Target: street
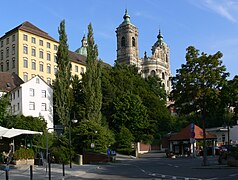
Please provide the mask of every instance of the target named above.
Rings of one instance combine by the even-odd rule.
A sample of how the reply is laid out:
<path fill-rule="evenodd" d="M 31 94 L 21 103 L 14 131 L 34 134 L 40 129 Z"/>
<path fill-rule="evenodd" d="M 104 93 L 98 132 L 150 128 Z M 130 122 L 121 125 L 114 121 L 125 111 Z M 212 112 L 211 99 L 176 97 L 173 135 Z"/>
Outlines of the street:
<path fill-rule="evenodd" d="M 233 167 L 229 167 L 222 165 L 218 165 L 217 157 L 208 157 L 209 166 L 202 166 L 202 157 L 195 157 L 197 158 L 187 157 L 188 158 L 183 157 L 174 159 L 166 158 L 162 154 L 158 153 L 150 153 L 144 155 L 138 159 L 122 161 L 118 163 L 113 163 L 106 165 L 99 166 L 99 168 L 89 171 L 81 178 L 86 179 L 227 179 L 232 180 L 238 179 L 238 169 Z"/>
<path fill-rule="evenodd" d="M 217 157 L 209 156 L 208 159 L 209 166 L 202 166 L 202 157 L 179 157 L 174 159 L 170 158 L 166 158 L 164 153 L 149 153 L 143 155 L 139 158 L 136 159 L 131 157 L 126 156 L 122 157 L 118 157 L 116 162 L 112 163 L 102 163 L 90 165 L 84 165 L 80 166 L 74 164 L 71 170 L 67 164 L 66 167 L 66 174 L 64 179 L 78 179 L 84 180 L 103 179 L 107 180 L 112 179 L 146 179 L 150 180 L 161 179 L 183 179 L 190 180 L 205 179 L 209 180 L 220 179 L 234 180 L 238 179 L 238 167 L 229 167 L 225 165 L 218 165 Z M 14 180 L 29 179 L 29 168 L 30 167 L 26 166 L 18 169 L 12 169 L 9 173 L 9 179 Z M 36 166 L 33 171 L 33 179 L 49 179 L 44 167 L 40 167 Z M 62 165 L 52 164 L 51 179 L 56 180 L 62 179 Z M 5 176 L 4 172 L 1 173 L 0 178 L 4 180 Z"/>

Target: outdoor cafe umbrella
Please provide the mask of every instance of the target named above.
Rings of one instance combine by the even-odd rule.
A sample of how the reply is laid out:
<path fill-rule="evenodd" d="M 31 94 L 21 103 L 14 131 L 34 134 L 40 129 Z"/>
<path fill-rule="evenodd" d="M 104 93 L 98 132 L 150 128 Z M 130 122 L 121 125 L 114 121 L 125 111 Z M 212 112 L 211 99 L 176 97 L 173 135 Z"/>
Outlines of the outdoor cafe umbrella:
<path fill-rule="evenodd" d="M 25 135 L 38 134 L 42 135 L 42 132 L 33 131 L 29 130 L 20 129 L 10 128 L 12 129 L 5 128 L 0 126 L 0 137 L 9 138 L 13 138 L 13 137 L 25 134 Z"/>
<path fill-rule="evenodd" d="M 40 132 L 34 131 L 22 129 L 16 129 L 12 128 L 10 129 L 0 126 L 0 139 L 4 137 L 5 138 L 12 138 L 17 137 L 15 136 L 24 135 L 31 135 L 38 134 L 42 135 L 44 133 Z M 15 151 L 14 140 L 14 139 L 13 140 L 13 152 Z"/>

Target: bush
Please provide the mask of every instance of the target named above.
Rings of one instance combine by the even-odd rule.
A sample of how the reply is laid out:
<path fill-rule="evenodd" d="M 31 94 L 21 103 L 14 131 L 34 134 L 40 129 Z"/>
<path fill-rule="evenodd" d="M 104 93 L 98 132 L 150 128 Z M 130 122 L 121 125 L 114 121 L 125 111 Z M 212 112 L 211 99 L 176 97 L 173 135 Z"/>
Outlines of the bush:
<path fill-rule="evenodd" d="M 14 154 L 14 158 L 15 160 L 26 159 L 34 159 L 34 151 L 32 149 L 24 148 L 21 147 L 20 149 L 16 150 Z"/>

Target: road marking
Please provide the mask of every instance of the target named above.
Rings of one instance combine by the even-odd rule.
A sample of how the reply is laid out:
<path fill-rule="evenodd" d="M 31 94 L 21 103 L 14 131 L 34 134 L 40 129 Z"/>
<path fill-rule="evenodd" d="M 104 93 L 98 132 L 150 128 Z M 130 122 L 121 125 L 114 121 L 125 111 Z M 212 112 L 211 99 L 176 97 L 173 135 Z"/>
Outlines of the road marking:
<path fill-rule="evenodd" d="M 238 174 L 231 174 L 228 176 L 235 177 L 233 176 L 238 176 Z"/>

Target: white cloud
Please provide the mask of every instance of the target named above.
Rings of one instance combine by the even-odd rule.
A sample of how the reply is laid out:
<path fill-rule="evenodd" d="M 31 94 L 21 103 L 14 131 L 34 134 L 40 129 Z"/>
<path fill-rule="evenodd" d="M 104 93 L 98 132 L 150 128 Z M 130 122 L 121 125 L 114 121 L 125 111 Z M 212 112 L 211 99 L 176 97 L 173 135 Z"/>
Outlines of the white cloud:
<path fill-rule="evenodd" d="M 201 0 L 197 1 L 195 0 L 191 0 L 193 1 L 188 1 L 190 2 L 198 7 L 203 9 L 207 9 L 211 10 L 216 13 L 230 21 L 234 23 L 237 22 L 237 18 L 236 18 L 238 14 L 237 15 L 238 6 L 238 2 L 233 0 Z"/>

